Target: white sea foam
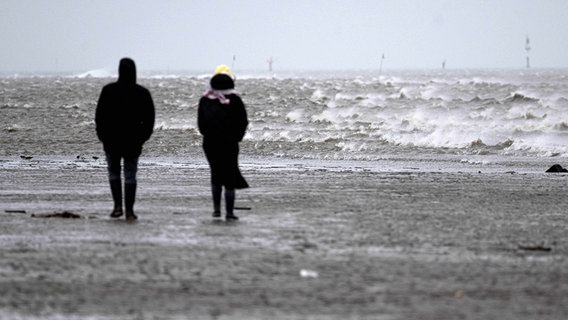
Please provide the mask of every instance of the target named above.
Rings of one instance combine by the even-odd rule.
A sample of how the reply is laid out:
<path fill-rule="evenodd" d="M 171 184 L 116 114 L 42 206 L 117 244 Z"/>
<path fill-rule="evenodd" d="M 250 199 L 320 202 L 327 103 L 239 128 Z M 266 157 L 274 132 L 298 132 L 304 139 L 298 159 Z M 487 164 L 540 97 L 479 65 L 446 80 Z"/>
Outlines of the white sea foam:
<path fill-rule="evenodd" d="M 541 76 L 537 79 L 512 72 L 469 75 L 461 73 L 437 74 L 433 79 L 424 74 L 405 73 L 381 79 L 382 83 L 373 78 L 353 77 L 342 77 L 306 80 L 275 81 L 268 86 L 278 86 L 278 90 L 270 93 L 266 99 L 254 98 L 250 107 L 255 115 L 252 120 L 249 139 L 260 142 L 311 142 L 312 149 L 332 143 L 327 149 L 351 153 L 377 152 L 385 148 L 385 143 L 392 148 L 399 147 L 425 149 L 454 149 L 458 152 L 513 153 L 548 156 L 568 154 L 568 124 L 563 120 L 568 118 L 568 99 L 566 94 L 568 82 L 553 72 L 548 76 Z M 261 81 L 251 80 L 251 87 L 242 89 L 246 93 L 267 85 Z M 550 79 L 561 79 L 555 82 Z"/>
<path fill-rule="evenodd" d="M 81 78 L 101 78 L 116 77 L 118 73 L 114 72 L 112 72 L 108 69 L 94 69 L 96 70 L 91 70 L 80 74 L 74 75 L 74 77 Z"/>
<path fill-rule="evenodd" d="M 300 109 L 296 109 L 289 112 L 286 116 L 286 120 L 293 122 L 300 122 L 303 120 L 304 116 L 304 110 Z"/>

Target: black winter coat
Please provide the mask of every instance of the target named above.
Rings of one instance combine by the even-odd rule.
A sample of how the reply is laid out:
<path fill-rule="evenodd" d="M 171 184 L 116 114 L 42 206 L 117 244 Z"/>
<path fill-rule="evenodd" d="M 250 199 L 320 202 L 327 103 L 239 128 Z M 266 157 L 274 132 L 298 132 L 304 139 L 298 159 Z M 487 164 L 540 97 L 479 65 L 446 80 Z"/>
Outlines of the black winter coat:
<path fill-rule="evenodd" d="M 231 100 L 229 104 L 222 104 L 217 100 L 213 100 L 206 97 L 202 97 L 199 102 L 198 115 L 198 125 L 200 133 L 204 136 L 204 142 L 226 143 L 229 142 L 240 142 L 244 137 L 248 123 L 246 110 L 244 104 L 239 96 L 235 94 L 230 94 L 225 97 Z"/>
<path fill-rule="evenodd" d="M 135 78 L 135 70 L 121 68 L 118 81 L 104 86 L 100 95 L 97 106 L 95 118 L 97 135 L 99 139 L 103 144 L 105 152 L 113 154 L 119 154 L 123 156 L 140 156 L 143 144 L 149 139 L 153 132 L 155 117 L 154 104 L 150 92 L 145 88 L 137 84 Z"/>
<path fill-rule="evenodd" d="M 248 184 L 242 176 L 238 167 L 238 158 L 239 148 L 238 144 L 244 137 L 248 123 L 247 114 L 244 104 L 239 96 L 235 94 L 230 94 L 225 97 L 231 100 L 229 104 L 222 104 L 217 100 L 210 99 L 206 97 L 202 97 L 199 102 L 198 113 L 198 127 L 200 132 L 203 136 L 203 147 L 211 169 L 211 183 L 215 185 L 223 185 L 229 189 L 235 189 L 247 188 Z"/>

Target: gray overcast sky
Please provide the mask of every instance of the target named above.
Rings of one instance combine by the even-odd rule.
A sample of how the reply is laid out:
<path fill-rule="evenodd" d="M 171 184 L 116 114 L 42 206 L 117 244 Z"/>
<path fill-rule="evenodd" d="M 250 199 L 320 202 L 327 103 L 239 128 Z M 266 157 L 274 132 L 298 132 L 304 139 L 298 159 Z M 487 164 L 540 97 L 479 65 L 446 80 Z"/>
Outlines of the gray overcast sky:
<path fill-rule="evenodd" d="M 0 0 L 0 72 L 82 72 L 98 69 L 116 69 L 120 57 L 131 56 L 141 70 L 171 71 L 184 70 L 210 70 L 220 63 L 231 64 L 234 54 L 236 58 L 235 69 L 248 70 L 267 70 L 267 58 L 273 56 L 275 70 L 378 69 L 384 52 L 384 69 L 439 68 L 445 59 L 448 68 L 523 68 L 525 63 L 525 36 L 530 36 L 532 49 L 530 54 L 533 67 L 568 67 L 568 0 L 273 0 L 208 0 L 204 1 L 174 0 L 147 1 L 143 0 Z"/>

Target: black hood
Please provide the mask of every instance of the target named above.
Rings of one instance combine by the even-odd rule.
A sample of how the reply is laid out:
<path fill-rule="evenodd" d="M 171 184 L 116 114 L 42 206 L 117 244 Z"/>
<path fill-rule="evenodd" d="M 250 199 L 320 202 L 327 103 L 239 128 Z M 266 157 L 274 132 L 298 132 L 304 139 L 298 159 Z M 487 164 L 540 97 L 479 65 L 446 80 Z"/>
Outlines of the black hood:
<path fill-rule="evenodd" d="M 119 69 L 119 74 L 118 81 L 122 83 L 126 83 L 135 84 L 136 82 L 136 68 L 135 64 L 133 60 L 129 58 L 124 58 L 120 60 Z"/>

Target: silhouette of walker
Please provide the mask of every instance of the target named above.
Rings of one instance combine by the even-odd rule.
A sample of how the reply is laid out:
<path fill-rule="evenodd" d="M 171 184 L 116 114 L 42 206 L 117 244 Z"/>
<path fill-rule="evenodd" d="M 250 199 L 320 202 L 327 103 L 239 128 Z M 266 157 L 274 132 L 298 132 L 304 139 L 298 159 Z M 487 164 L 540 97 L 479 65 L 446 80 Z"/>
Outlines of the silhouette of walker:
<path fill-rule="evenodd" d="M 226 220 L 239 220 L 233 213 L 236 193 L 235 189 L 248 188 L 248 184 L 241 174 L 238 165 L 239 143 L 243 138 L 248 124 L 248 119 L 244 103 L 234 89 L 234 79 L 230 70 L 225 64 L 217 67 L 214 75 L 210 81 L 210 87 L 199 101 L 198 114 L 198 128 L 203 137 L 203 148 L 210 167 L 211 174 L 212 196 L 214 209 L 213 218 L 221 217 L 221 198 L 223 185 L 225 189 L 224 194 L 225 198 Z"/>
<path fill-rule="evenodd" d="M 137 173 L 138 159 L 141 154 L 143 144 L 149 139 L 153 132 L 155 116 L 154 104 L 150 92 L 145 88 L 136 83 L 136 69 L 134 61 L 129 58 L 120 59 L 118 81 L 103 86 L 96 109 L 95 119 L 97 136 L 102 143 L 106 156 L 109 181 L 114 204 L 114 208 L 110 216 L 116 218 L 123 216 L 122 199 L 121 166 L 121 161 L 124 160 L 124 193 L 126 220 L 131 221 L 138 219 L 133 210 L 137 185 L 136 175 Z"/>

